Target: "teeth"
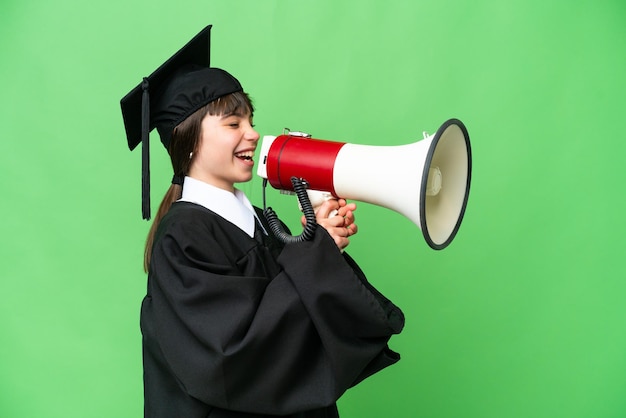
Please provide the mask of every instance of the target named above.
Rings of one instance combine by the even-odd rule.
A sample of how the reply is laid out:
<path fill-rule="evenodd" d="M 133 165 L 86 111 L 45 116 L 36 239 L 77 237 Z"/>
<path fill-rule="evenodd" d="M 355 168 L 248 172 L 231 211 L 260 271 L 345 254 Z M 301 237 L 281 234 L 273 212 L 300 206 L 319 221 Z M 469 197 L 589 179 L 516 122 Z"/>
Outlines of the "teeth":
<path fill-rule="evenodd" d="M 237 153 L 234 155 L 238 158 L 248 159 L 252 159 L 254 156 L 254 151 L 247 151 L 243 152 Z"/>

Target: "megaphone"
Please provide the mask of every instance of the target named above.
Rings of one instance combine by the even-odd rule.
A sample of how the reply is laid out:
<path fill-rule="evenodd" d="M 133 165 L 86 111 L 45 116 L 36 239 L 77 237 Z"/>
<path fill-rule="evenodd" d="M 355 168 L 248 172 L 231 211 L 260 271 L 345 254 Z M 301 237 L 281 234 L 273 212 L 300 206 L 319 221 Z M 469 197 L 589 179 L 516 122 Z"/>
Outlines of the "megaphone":
<path fill-rule="evenodd" d="M 395 211 L 405 216 L 420 228 L 428 245 L 435 250 L 441 250 L 449 245 L 457 233 L 463 218 L 468 200 L 471 176 L 471 150 L 468 131 L 459 119 L 450 119 L 441 125 L 434 135 L 424 134 L 424 138 L 414 143 L 391 146 L 371 146 L 317 139 L 300 132 L 288 132 L 279 136 L 263 136 L 257 174 L 268 181 L 275 189 L 288 191 L 293 190 L 291 178 L 295 177 L 305 179 L 310 189 L 329 193 L 335 197 L 375 204 Z"/>

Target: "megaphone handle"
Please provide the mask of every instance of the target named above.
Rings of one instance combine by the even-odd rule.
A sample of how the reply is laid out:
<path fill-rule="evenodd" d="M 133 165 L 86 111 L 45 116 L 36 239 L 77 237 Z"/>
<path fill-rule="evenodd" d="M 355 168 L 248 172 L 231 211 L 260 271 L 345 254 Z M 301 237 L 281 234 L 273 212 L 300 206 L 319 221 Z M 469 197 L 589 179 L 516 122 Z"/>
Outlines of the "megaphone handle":
<path fill-rule="evenodd" d="M 287 233 L 283 228 L 279 219 L 271 207 L 265 208 L 263 212 L 274 235 L 282 242 L 286 244 L 312 240 L 315 232 L 318 226 L 315 213 L 312 205 L 307 194 L 307 182 L 303 179 L 299 179 L 295 177 L 291 177 L 291 181 L 295 192 L 298 198 L 301 207 L 306 219 L 306 224 L 302 233 L 298 236 L 293 236 Z"/>
<path fill-rule="evenodd" d="M 312 206 L 315 212 L 319 208 L 324 202 L 335 198 L 330 192 L 315 190 L 307 190 L 307 194 Z M 338 214 L 338 210 L 334 210 L 329 213 L 328 218 L 332 217 Z M 299 202 L 299 210 L 303 211 L 302 205 Z"/>

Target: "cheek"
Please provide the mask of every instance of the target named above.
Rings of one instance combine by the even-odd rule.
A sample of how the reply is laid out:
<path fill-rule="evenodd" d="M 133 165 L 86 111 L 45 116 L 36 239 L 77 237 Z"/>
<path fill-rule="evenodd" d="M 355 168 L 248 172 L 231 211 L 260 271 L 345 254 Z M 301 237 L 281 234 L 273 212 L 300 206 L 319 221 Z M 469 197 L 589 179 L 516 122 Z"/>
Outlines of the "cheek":
<path fill-rule="evenodd" d="M 231 135 L 213 127 L 204 127 L 202 135 L 199 142 L 196 154 L 193 159 L 208 168 L 211 166 L 215 167 L 224 164 L 230 163 L 234 157 L 234 151 L 238 141 Z"/>
<path fill-rule="evenodd" d="M 216 147 L 212 138 L 210 131 L 203 130 L 203 133 L 197 145 L 196 151 L 194 153 L 194 161 L 202 162 L 210 159 L 213 151 Z"/>
<path fill-rule="evenodd" d="M 195 164 L 201 167 L 205 170 L 219 170 L 227 166 L 232 159 L 232 155 L 222 147 L 216 146 L 210 147 L 206 146 L 200 148 L 192 160 L 192 165 Z"/>

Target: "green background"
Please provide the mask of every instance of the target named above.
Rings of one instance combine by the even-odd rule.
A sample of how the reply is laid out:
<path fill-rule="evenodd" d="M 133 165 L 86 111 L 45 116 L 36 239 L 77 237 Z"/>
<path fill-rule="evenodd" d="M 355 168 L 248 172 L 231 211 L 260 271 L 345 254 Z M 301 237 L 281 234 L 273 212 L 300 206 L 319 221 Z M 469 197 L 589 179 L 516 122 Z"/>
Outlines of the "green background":
<path fill-rule="evenodd" d="M 207 24 L 213 24 L 212 63 L 233 72 L 256 100 L 256 126 L 262 135 L 278 135 L 284 127 L 310 132 L 317 138 L 376 145 L 404 144 L 422 139 L 422 131 L 434 132 L 447 118 L 457 117 L 467 125 L 473 148 L 473 183 L 465 220 L 455 241 L 444 251 L 430 250 L 417 227 L 397 213 L 362 202 L 356 214 L 360 230 L 349 249 L 373 282 L 404 310 L 407 327 L 390 344 L 402 354 L 402 361 L 351 390 L 339 401 L 342 417 L 507 418 L 626 418 L 626 270 L 624 266 L 625 188 L 626 3 L 621 0 L 439 1 L 155 1 L 1 0 L 0 17 L 1 216 L 0 231 L 0 415 L 4 417 L 139 417 L 142 412 L 139 306 L 146 287 L 141 258 L 148 225 L 140 216 L 140 153 L 127 151 L 119 104 L 120 98 Z M 153 212 L 172 178 L 168 159 L 153 132 L 152 197 Z M 270 192 L 270 204 L 295 228 L 299 217 L 294 198 Z M 255 204 L 262 204 L 259 180 L 242 186 Z M 415 193 L 415 181 L 403 180 L 408 193 Z"/>

